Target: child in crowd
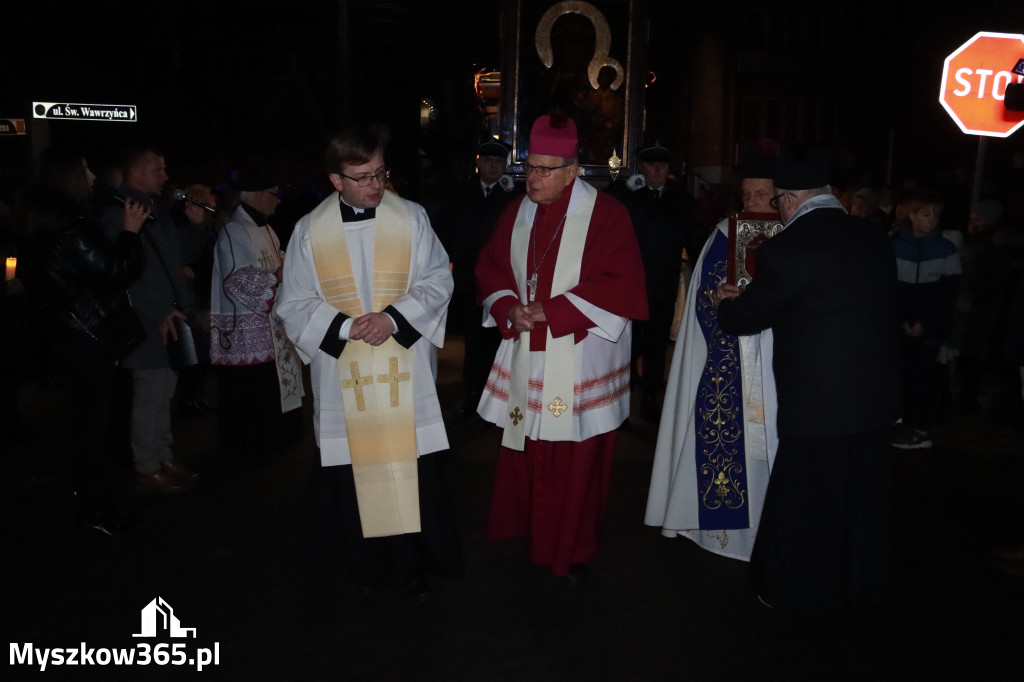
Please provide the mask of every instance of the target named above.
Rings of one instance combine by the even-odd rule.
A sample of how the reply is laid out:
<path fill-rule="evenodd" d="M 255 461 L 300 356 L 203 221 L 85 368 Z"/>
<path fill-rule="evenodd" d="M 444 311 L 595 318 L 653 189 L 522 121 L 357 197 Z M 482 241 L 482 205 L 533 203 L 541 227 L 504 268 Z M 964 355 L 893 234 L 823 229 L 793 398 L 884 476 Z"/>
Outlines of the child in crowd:
<path fill-rule="evenodd" d="M 903 343 L 903 379 L 905 407 L 901 428 L 895 435 L 891 445 L 901 449 L 919 449 L 932 447 L 929 431 L 937 403 L 943 366 L 938 363 L 939 346 L 950 330 L 954 305 L 960 287 L 961 265 L 956 245 L 944 237 L 938 228 L 944 204 L 941 195 L 926 191 L 912 199 L 908 208 L 909 223 L 894 240 L 893 247 L 897 264 Z"/>

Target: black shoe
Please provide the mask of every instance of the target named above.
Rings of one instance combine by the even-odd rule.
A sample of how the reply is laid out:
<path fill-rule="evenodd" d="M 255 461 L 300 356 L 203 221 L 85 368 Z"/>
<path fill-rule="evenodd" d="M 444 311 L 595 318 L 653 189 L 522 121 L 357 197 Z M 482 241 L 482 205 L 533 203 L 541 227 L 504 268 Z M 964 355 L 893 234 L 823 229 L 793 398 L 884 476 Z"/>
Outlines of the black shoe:
<path fill-rule="evenodd" d="M 932 448 L 933 444 L 927 431 L 908 427 L 898 436 L 891 440 L 892 447 L 904 450 L 927 449 Z"/>
<path fill-rule="evenodd" d="M 77 520 L 80 527 L 98 532 L 111 537 L 123 535 L 131 530 L 131 524 L 117 513 L 112 511 L 104 512 L 83 513 L 79 515 Z"/>
<path fill-rule="evenodd" d="M 410 578 L 406 591 L 410 598 L 419 603 L 424 603 L 430 600 L 433 595 L 433 590 L 426 575 L 422 573 L 419 573 Z"/>
<path fill-rule="evenodd" d="M 135 473 L 134 477 L 134 482 L 139 489 L 164 493 L 174 493 L 182 491 L 190 487 L 191 483 L 175 477 L 163 470 L 159 470 L 150 474 Z"/>
<path fill-rule="evenodd" d="M 199 417 L 204 415 L 205 411 L 196 400 L 188 400 L 181 403 L 179 407 L 179 413 L 184 416 L 195 417 Z"/>
<path fill-rule="evenodd" d="M 585 563 L 572 564 L 568 573 L 564 578 L 565 585 L 570 588 L 579 588 L 584 586 L 589 583 L 591 575 L 590 567 Z"/>
<path fill-rule="evenodd" d="M 366 600 L 375 599 L 380 593 L 380 589 L 367 584 L 359 584 L 356 588 L 359 598 Z"/>

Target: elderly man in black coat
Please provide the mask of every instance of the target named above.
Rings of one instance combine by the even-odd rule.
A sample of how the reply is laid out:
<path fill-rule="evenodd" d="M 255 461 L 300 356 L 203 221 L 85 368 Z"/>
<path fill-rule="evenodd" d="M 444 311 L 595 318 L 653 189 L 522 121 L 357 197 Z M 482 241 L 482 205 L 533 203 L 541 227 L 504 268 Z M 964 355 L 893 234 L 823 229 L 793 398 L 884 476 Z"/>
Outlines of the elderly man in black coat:
<path fill-rule="evenodd" d="M 891 552 L 888 525 L 888 430 L 899 414 L 898 325 L 894 307 L 896 281 L 895 262 L 886 236 L 857 217 L 849 216 L 829 190 L 827 165 L 821 156 L 799 149 L 785 152 L 779 162 L 775 183 L 779 195 L 773 198 L 787 227 L 759 248 L 757 275 L 741 294 L 731 285 L 720 285 L 714 294 L 721 326 L 736 336 L 774 329 L 774 370 L 777 383 L 779 448 L 769 485 L 751 561 L 753 583 L 762 601 L 803 617 L 827 619 L 839 616 L 848 606 L 887 607 L 892 597 Z"/>

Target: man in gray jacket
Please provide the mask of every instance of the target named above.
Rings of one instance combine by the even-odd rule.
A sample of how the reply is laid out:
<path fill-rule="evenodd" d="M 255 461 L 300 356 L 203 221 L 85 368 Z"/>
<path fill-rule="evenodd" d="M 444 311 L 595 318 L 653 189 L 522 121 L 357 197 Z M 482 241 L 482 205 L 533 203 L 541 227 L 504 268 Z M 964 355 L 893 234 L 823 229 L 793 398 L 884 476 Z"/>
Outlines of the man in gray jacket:
<path fill-rule="evenodd" d="M 183 266 L 199 256 L 205 236 L 200 229 L 193 234 L 178 227 L 158 200 L 168 179 L 163 154 L 151 148 L 129 150 L 122 163 L 123 183 L 116 191 L 114 201 L 103 209 L 101 220 L 107 234 L 112 237 L 122 230 L 123 211 L 121 205 L 127 198 L 152 206 L 152 212 L 141 231 L 145 255 L 143 269 L 139 277 L 128 289 L 133 305 L 147 331 L 147 337 L 121 364 L 132 372 L 131 444 L 137 485 L 162 492 L 175 492 L 183 489 L 198 476 L 174 457 L 172 452 L 171 407 L 177 381 L 176 371 L 171 367 L 167 346 L 168 340 L 177 339 L 176 319 L 187 320 L 189 311 L 194 309 L 190 288 L 186 285 Z"/>

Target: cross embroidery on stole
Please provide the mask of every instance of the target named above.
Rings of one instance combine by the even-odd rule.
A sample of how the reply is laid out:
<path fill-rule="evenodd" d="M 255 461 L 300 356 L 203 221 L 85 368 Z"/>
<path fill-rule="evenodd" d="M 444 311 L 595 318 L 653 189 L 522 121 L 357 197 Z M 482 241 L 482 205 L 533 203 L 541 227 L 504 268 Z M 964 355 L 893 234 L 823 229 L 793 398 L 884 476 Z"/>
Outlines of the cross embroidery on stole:
<path fill-rule="evenodd" d="M 358 363 L 353 361 L 350 365 L 351 378 L 342 381 L 342 387 L 355 389 L 356 405 L 358 411 L 365 411 L 365 401 L 362 387 L 371 384 L 373 380 L 372 376 L 360 376 L 359 373 Z"/>
<path fill-rule="evenodd" d="M 389 374 L 378 374 L 377 379 L 378 383 L 390 383 L 390 406 L 395 407 L 399 406 L 399 382 L 406 381 L 410 381 L 410 372 L 398 372 L 398 357 L 391 357 L 389 360 Z"/>
<path fill-rule="evenodd" d="M 561 397 L 556 397 L 554 401 L 547 406 L 547 409 L 553 413 L 556 418 L 560 417 L 561 413 L 568 409 L 568 405 L 562 401 Z"/>

